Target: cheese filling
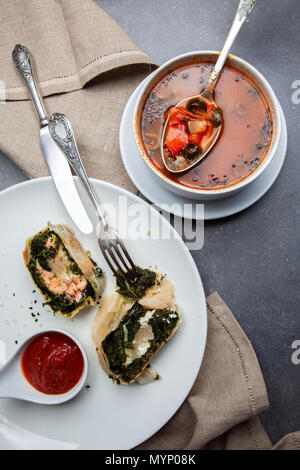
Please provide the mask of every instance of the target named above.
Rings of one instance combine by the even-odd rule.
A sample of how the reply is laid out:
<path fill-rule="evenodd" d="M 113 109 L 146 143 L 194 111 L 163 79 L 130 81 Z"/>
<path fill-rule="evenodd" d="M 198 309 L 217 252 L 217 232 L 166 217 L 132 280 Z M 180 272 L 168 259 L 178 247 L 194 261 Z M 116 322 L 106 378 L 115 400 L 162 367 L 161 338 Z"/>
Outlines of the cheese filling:
<path fill-rule="evenodd" d="M 176 330 L 180 319 L 179 314 L 175 311 L 167 309 L 145 309 L 137 301 L 127 312 L 118 326 L 109 333 L 102 342 L 101 346 L 104 353 L 110 370 L 116 377 L 120 377 L 123 383 L 131 383 L 141 374 L 154 355 Z"/>
<path fill-rule="evenodd" d="M 139 329 L 135 336 L 133 343 L 133 348 L 125 348 L 125 353 L 127 358 L 125 362 L 125 367 L 132 363 L 136 359 L 141 358 L 147 351 L 151 345 L 150 341 L 154 339 L 153 331 L 151 325 L 145 324 Z"/>

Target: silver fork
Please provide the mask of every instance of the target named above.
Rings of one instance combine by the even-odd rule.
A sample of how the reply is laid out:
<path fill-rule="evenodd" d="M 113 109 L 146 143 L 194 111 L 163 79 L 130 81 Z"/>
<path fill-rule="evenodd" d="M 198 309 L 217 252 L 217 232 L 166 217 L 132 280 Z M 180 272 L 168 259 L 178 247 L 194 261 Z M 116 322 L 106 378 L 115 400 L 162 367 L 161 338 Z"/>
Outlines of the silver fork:
<path fill-rule="evenodd" d="M 51 116 L 49 124 L 50 133 L 53 139 L 63 152 L 72 167 L 84 186 L 96 210 L 100 223 L 100 230 L 98 236 L 98 243 L 104 257 L 113 273 L 116 277 L 125 276 L 129 269 L 134 269 L 136 267 L 116 229 L 109 225 L 102 208 L 99 200 L 92 185 L 89 180 L 80 156 L 71 124 L 65 115 L 60 113 L 56 113 Z"/>

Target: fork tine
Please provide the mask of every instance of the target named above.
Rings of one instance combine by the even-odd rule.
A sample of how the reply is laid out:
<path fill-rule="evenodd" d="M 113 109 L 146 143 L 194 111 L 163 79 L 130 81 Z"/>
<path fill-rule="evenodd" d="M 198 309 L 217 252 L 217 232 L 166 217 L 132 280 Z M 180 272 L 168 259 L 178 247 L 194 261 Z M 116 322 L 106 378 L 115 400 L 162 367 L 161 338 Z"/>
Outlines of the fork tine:
<path fill-rule="evenodd" d="M 124 272 L 124 268 L 121 267 L 120 261 L 116 255 L 112 248 L 116 247 L 115 246 L 114 244 L 110 244 L 110 247 L 108 248 L 106 248 L 106 250 L 111 259 L 117 267 L 118 269 L 122 274 L 122 275 L 126 274 Z M 126 264 L 125 267 L 126 269 Z"/>
<path fill-rule="evenodd" d="M 133 269 L 130 258 L 128 259 L 125 253 L 121 244 L 122 243 L 117 243 L 114 247 L 122 263 L 126 268 L 128 270 Z"/>
<path fill-rule="evenodd" d="M 119 275 L 118 274 L 116 270 L 112 264 L 109 257 L 107 255 L 105 249 L 104 250 L 103 248 L 102 253 L 109 267 L 115 276 Z"/>
<path fill-rule="evenodd" d="M 124 279 L 131 268 L 133 271 L 136 267 L 123 242 L 118 233 L 115 229 L 108 225 L 107 226 L 105 232 L 102 233 L 101 230 L 98 238 L 98 243 L 101 250 L 109 267 L 112 271 L 114 275 Z"/>
<path fill-rule="evenodd" d="M 123 255 L 124 253 L 125 257 L 125 258 L 131 269 L 135 269 L 135 264 L 132 260 L 122 240 L 120 239 L 117 240 L 118 251 L 123 258 Z M 122 251 L 121 253 L 120 246 L 121 248 L 123 253 L 122 255 Z"/>

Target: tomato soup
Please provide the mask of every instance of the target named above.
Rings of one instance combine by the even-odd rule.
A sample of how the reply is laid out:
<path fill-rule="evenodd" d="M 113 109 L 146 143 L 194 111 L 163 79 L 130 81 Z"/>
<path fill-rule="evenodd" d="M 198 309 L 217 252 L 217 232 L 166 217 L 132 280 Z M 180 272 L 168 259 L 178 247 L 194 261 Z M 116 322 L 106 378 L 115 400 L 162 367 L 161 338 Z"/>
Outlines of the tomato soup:
<path fill-rule="evenodd" d="M 162 78 L 153 88 L 146 99 L 141 120 L 141 132 L 146 152 L 158 170 L 176 183 L 196 189 L 211 190 L 222 188 L 238 183 L 255 171 L 264 159 L 270 146 L 273 131 L 272 118 L 266 99 L 253 81 L 244 73 L 232 67 L 225 66 L 215 89 L 215 102 L 223 110 L 223 126 L 219 139 L 213 148 L 204 159 L 191 169 L 179 174 L 170 173 L 163 164 L 160 147 L 164 123 L 170 108 L 186 97 L 197 95 L 207 83 L 214 65 L 208 61 L 181 66 Z"/>
<path fill-rule="evenodd" d="M 66 393 L 72 389 L 79 381 L 82 375 L 84 368 L 84 361 L 82 353 L 76 343 L 68 336 L 58 332 L 51 332 L 37 336 L 31 341 L 25 350 L 22 357 L 22 368 L 24 376 L 31 385 L 39 391 L 46 394 L 61 394 Z"/>

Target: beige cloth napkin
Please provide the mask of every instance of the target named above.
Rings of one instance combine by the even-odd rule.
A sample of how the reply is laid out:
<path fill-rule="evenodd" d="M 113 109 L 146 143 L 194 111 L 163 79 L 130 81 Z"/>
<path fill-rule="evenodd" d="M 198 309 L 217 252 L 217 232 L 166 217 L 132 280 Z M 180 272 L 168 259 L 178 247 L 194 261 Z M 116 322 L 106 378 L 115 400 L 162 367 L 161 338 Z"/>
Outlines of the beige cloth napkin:
<path fill-rule="evenodd" d="M 267 450 L 272 449 L 272 444 L 262 426 L 258 416 L 269 408 L 268 399 L 265 384 L 257 358 L 251 344 L 230 310 L 216 292 L 207 297 L 208 328 L 207 346 L 203 362 L 197 379 L 188 397 L 182 406 L 172 419 L 153 437 L 138 447 L 138 449 L 189 450 L 205 449 L 214 450 Z M 300 431 L 285 437 L 274 449 L 300 449 Z"/>
<path fill-rule="evenodd" d="M 127 175 L 121 159 L 119 149 L 119 125 L 124 107 L 130 95 L 141 81 L 151 70 L 153 62 L 147 55 L 140 51 L 132 41 L 108 15 L 91 0 L 0 0 L 0 99 L 5 100 L 4 104 L 0 104 L 0 150 L 19 166 L 28 177 L 39 177 L 48 175 L 49 171 L 40 148 L 38 122 L 27 92 L 10 56 L 16 43 L 24 44 L 34 56 L 38 78 L 49 116 L 54 112 L 63 112 L 71 120 L 88 175 L 116 184 L 133 192 L 137 192 Z"/>
<path fill-rule="evenodd" d="M 6 101 L 0 105 L 0 149 L 10 158 L 30 177 L 48 176 L 48 170 L 39 143 L 39 128 L 35 114 L 22 81 L 11 60 L 11 53 L 16 43 L 21 43 L 30 49 L 36 61 L 38 77 L 48 112 L 63 112 L 70 118 L 76 133 L 79 148 L 89 175 L 135 191 L 123 167 L 119 151 L 118 139 L 119 125 L 123 109 L 131 93 L 151 69 L 152 60 L 137 48 L 131 40 L 108 15 L 91 0 L 0 0 L 0 100 L 6 95 Z M 188 398 L 173 418 L 156 435 L 139 447 L 146 449 L 271 449 L 272 445 L 257 416 L 268 408 L 267 392 L 258 362 L 250 343 L 228 308 L 216 293 L 208 297 L 208 338 L 205 356 L 198 378 Z M 284 438 L 275 448 L 280 449 L 300 449 L 300 433 L 295 433 Z"/>

